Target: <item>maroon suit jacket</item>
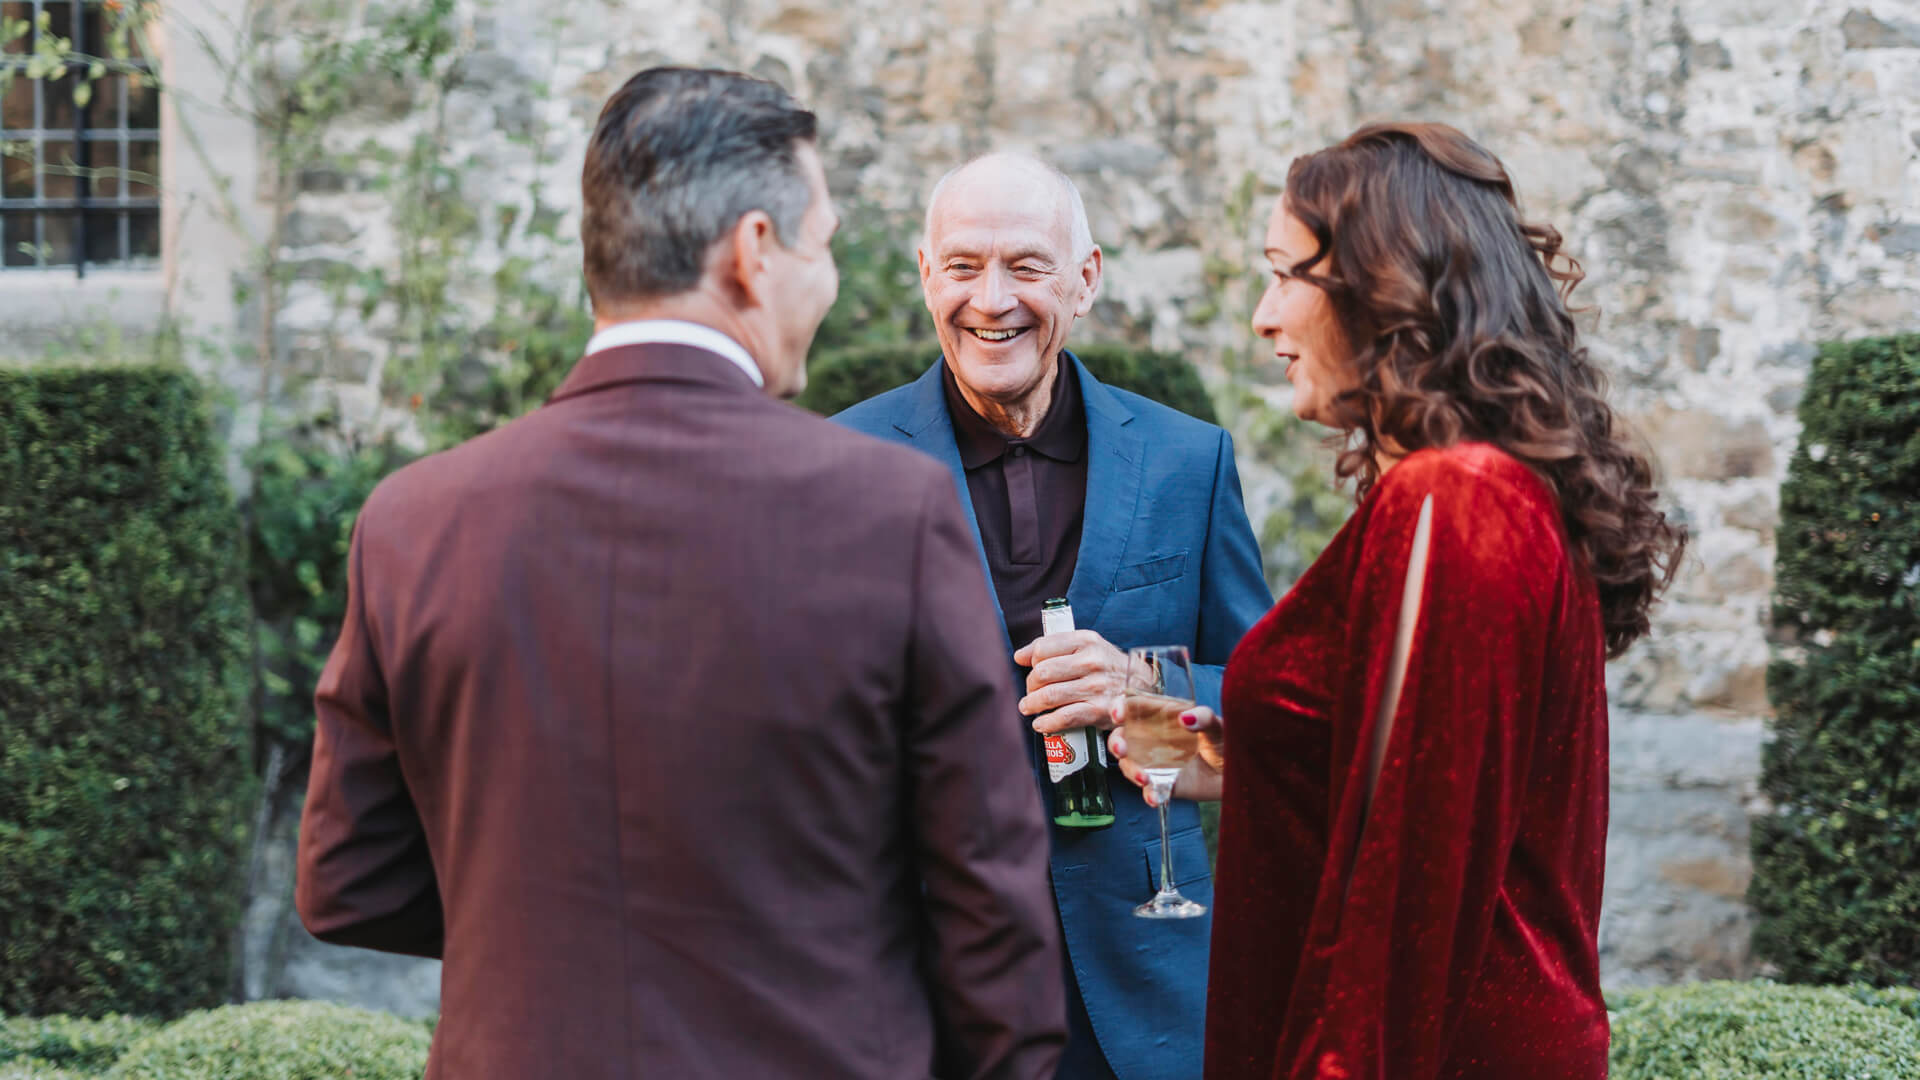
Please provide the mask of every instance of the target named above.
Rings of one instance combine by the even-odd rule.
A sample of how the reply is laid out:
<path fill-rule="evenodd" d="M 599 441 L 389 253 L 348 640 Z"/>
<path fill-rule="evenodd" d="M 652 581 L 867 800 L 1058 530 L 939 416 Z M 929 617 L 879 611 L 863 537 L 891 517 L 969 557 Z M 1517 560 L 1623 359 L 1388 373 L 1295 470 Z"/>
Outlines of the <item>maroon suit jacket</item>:
<path fill-rule="evenodd" d="M 308 929 L 325 941 L 442 958 L 442 1013 L 427 1075 L 442 1078 L 1050 1077 L 1064 1041 L 1064 1006 L 1043 812 L 1030 778 L 990 595 L 951 480 L 938 464 L 771 400 L 725 358 L 687 346 L 642 344 L 585 357 L 546 407 L 499 430 L 400 470 L 371 495 L 354 530 L 345 625 L 317 689 L 318 730 L 299 846 L 297 905 Z"/>

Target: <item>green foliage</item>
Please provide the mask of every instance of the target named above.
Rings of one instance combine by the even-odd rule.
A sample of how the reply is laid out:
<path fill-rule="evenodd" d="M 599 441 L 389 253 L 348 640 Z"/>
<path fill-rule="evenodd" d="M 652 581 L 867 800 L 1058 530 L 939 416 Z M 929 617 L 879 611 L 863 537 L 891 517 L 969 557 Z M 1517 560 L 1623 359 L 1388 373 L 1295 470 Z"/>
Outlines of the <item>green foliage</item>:
<path fill-rule="evenodd" d="M 1718 982 L 1615 994 L 1609 1074 L 1619 1080 L 1920 1080 L 1920 1020 L 1916 1020 L 1916 997 L 1912 993 Z"/>
<path fill-rule="evenodd" d="M 1774 620 L 1798 641 L 1769 668 L 1769 687 L 1777 712 L 1774 740 L 1763 753 L 1762 787 L 1776 808 L 1752 830 L 1755 873 L 1748 896 L 1758 915 L 1754 947 L 1792 981 L 1920 985 L 1920 500 L 1920 334 L 1827 345 L 1817 356 L 1800 410 L 1803 433 L 1782 488 Z"/>
<path fill-rule="evenodd" d="M 830 352 L 815 352 L 809 362 L 809 384 L 796 402 L 823 415 L 831 415 L 878 394 L 918 379 L 939 356 L 938 345 L 884 344 L 849 348 Z M 1120 346 L 1095 344 L 1071 350 L 1102 383 L 1139 394 L 1209 422 L 1215 421 L 1213 406 L 1193 365 L 1178 355 Z"/>
<path fill-rule="evenodd" d="M 118 1080 L 340 1080 L 418 1080 L 424 1070 L 431 1037 L 425 1026 L 377 1012 L 320 1002 L 268 1002 L 226 1007 L 193 1014 L 134 1044 L 106 1076 Z"/>
<path fill-rule="evenodd" d="M 72 1070 L 67 1075 L 94 1075 L 113 1065 L 133 1042 L 159 1029 L 158 1021 L 110 1014 L 94 1021 L 62 1016 L 42 1018 L 14 1017 L 0 1018 L 0 1080 L 16 1076 L 20 1078 L 63 1075 L 52 1070 Z"/>
<path fill-rule="evenodd" d="M 836 235 L 832 246 L 840 281 L 838 297 L 818 329 L 812 346 L 815 356 L 855 349 L 925 343 L 926 350 L 938 351 L 931 319 L 924 306 L 917 261 L 913 253 L 913 224 L 887 215 L 873 206 L 853 205 L 842 211 L 846 223 Z"/>
<path fill-rule="evenodd" d="M 0 643 L 0 868 L 0 1011 L 167 1014 L 221 999 L 228 980 L 228 940 L 240 904 L 239 866 L 251 789 L 245 690 L 245 598 L 239 575 L 239 528 L 197 383 L 189 373 L 163 368 L 0 371 Z"/>
<path fill-rule="evenodd" d="M 255 482 L 246 513 L 249 543 L 248 580 L 259 636 L 258 676 L 262 685 L 261 725 L 267 735 L 299 746 L 311 738 L 314 719 L 312 695 L 345 611 L 346 556 L 354 522 L 361 507 L 377 482 L 407 460 L 403 453 L 385 443 L 339 451 L 309 442 L 278 439 L 261 444 L 248 458 Z"/>

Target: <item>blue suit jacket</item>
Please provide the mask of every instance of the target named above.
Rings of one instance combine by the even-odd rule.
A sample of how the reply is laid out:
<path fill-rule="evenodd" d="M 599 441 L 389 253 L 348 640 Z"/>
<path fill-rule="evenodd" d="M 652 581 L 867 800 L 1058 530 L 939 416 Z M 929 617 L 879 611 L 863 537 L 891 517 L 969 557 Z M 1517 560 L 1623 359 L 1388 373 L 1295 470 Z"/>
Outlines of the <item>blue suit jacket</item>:
<path fill-rule="evenodd" d="M 1117 647 L 1185 643 L 1192 649 L 1200 701 L 1217 709 L 1222 669 L 1236 643 L 1272 603 L 1243 503 L 1230 438 L 1226 431 L 1131 393 L 1102 385 L 1068 354 L 1086 406 L 1088 467 L 1082 539 L 1068 595 L 1078 628 L 1095 630 Z M 1134 918 L 1130 911 L 1157 888 L 1159 820 L 1135 789 L 1122 781 L 1113 787 L 1117 821 L 1106 830 L 1052 829 L 1051 872 L 1068 954 L 1101 1050 L 1120 1080 L 1161 1080 L 1200 1076 L 1211 917 L 1167 922 Z M 848 409 L 834 420 L 863 433 L 917 448 L 947 465 L 978 542 L 978 532 L 942 384 L 942 360 L 916 381 Z M 1171 806 L 1176 884 L 1187 897 L 1212 906 L 1212 885 L 1196 807 L 1181 800 Z M 1035 782 L 1046 788 L 1044 764 L 1031 738 Z M 1010 663 L 1009 674 L 1023 695 L 1025 672 Z"/>

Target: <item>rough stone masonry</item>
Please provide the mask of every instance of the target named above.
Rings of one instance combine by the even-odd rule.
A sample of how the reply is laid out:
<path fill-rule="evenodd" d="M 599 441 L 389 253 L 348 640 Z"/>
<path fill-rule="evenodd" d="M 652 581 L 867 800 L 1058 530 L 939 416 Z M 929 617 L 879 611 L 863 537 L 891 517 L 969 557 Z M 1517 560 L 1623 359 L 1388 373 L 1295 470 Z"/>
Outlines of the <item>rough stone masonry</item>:
<path fill-rule="evenodd" d="M 1088 334 L 1185 350 L 1219 385 L 1229 355 L 1250 345 L 1248 284 L 1262 219 L 1293 155 L 1331 143 L 1368 118 L 1447 120 L 1479 138 L 1510 164 L 1530 217 L 1558 226 L 1590 276 L 1579 292 L 1592 350 L 1616 372 L 1615 397 L 1664 467 L 1664 488 L 1695 535 L 1694 553 L 1648 640 L 1612 667 L 1614 798 L 1601 957 L 1609 986 L 1753 974 L 1744 894 L 1759 752 L 1769 712 L 1763 679 L 1779 482 L 1796 435 L 1795 407 L 1816 342 L 1916 328 L 1920 275 L 1920 2 L 1907 0 L 1433 0 L 955 0 L 925 7 L 882 0 L 632 0 L 571 5 L 562 26 L 502 5 L 463 8 L 472 41 L 465 82 L 445 101 L 462 157 L 514 192 L 538 176 L 558 235 L 485 242 L 471 257 L 482 270 L 515 253 L 572 273 L 583 139 L 604 96 L 635 69 L 665 61 L 747 69 L 784 83 L 821 114 L 831 183 L 839 199 L 910 215 L 943 169 L 987 147 L 1020 146 L 1050 157 L 1078 179 L 1109 260 L 1108 287 Z M 390 208 L 379 194 L 334 177 L 302 195 L 288 257 L 392 259 Z M 376 417 L 368 369 L 380 351 L 380 320 L 349 330 L 297 282 L 288 298 L 289 342 L 346 406 Z M 311 943 L 294 948 L 285 969 L 256 979 L 258 992 L 370 997 L 405 1011 L 431 1008 L 432 978 L 394 1001 L 392 971 Z M 1287 498 L 1285 476 L 1250 457 L 1242 464 L 1255 524 Z M 1253 388 L 1283 406 L 1284 380 L 1255 366 Z M 362 133 L 395 144 L 412 120 L 385 118 Z M 538 125 L 550 135 L 544 162 L 513 137 Z M 1232 193 L 1252 177 L 1254 213 L 1228 214 Z"/>

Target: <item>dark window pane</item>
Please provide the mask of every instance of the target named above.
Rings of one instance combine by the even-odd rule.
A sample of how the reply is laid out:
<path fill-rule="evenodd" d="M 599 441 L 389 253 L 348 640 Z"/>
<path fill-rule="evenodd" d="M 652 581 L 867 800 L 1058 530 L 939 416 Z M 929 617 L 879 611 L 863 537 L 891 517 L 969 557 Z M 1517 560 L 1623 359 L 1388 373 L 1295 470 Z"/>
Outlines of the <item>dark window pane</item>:
<path fill-rule="evenodd" d="M 68 199 L 76 197 L 77 189 L 73 170 L 78 164 L 73 151 L 74 144 L 69 140 L 50 140 L 43 143 L 41 149 L 42 191 L 46 199 Z"/>
<path fill-rule="evenodd" d="M 90 148 L 90 162 L 97 171 L 93 176 L 91 194 L 95 198 L 116 198 L 121 190 L 124 164 L 121 160 L 121 144 L 116 142 L 93 141 Z"/>
<path fill-rule="evenodd" d="M 157 129 L 159 125 L 159 90 L 154 86 L 151 76 L 137 73 L 128 77 L 127 126 L 132 129 Z"/>
<path fill-rule="evenodd" d="M 86 3 L 83 7 L 83 18 L 82 23 L 84 31 L 81 39 L 76 42 L 76 46 L 88 55 L 97 56 L 106 56 L 105 29 L 109 25 L 102 7 L 99 3 Z"/>
<path fill-rule="evenodd" d="M 86 230 L 85 247 L 88 264 L 122 262 L 120 214 L 113 212 L 91 212 L 85 216 Z"/>
<path fill-rule="evenodd" d="M 33 108 L 33 95 L 36 81 L 26 78 L 22 72 L 16 70 L 10 84 L 6 89 L 4 97 L 0 97 L 0 128 L 20 130 L 34 127 Z"/>
<path fill-rule="evenodd" d="M 68 212 L 47 212 L 42 215 L 43 221 L 43 253 L 46 257 L 46 265 L 73 265 L 75 261 L 75 214 Z"/>
<path fill-rule="evenodd" d="M 133 259 L 159 258 L 161 250 L 159 210 L 134 210 L 128 212 L 129 238 L 129 253 Z"/>
<path fill-rule="evenodd" d="M 76 111 L 74 107 L 73 94 L 77 82 L 70 72 L 63 71 L 57 76 L 41 81 L 43 106 L 42 125 L 49 130 L 70 130 L 75 122 Z"/>
<path fill-rule="evenodd" d="M 0 264 L 7 267 L 34 266 L 38 260 L 31 251 L 22 251 L 22 243 L 31 246 L 34 233 L 34 213 L 29 211 L 0 211 L 0 246 L 4 246 L 3 257 Z"/>
<path fill-rule="evenodd" d="M 112 128 L 122 126 L 121 87 L 124 77 L 118 74 L 110 73 L 93 81 L 91 95 L 85 113 L 88 129 Z"/>
<path fill-rule="evenodd" d="M 71 4 L 65 0 L 48 0 L 41 9 L 49 15 L 49 29 L 52 36 L 71 39 L 72 32 Z"/>
<path fill-rule="evenodd" d="M 0 18 L 15 20 L 31 25 L 32 15 L 31 4 L 19 0 L 8 0 L 0 3 Z M 4 51 L 10 53 L 25 53 L 28 49 L 29 37 L 24 35 L 18 39 L 4 44 Z"/>
<path fill-rule="evenodd" d="M 157 141 L 134 141 L 129 143 L 127 148 L 128 164 L 127 192 L 130 198 L 152 198 L 156 196 L 160 172 L 160 149 Z"/>
<path fill-rule="evenodd" d="M 35 146 L 32 142 L 18 141 L 8 147 L 5 157 L 0 157 L 0 197 L 11 198 L 34 198 Z"/>

